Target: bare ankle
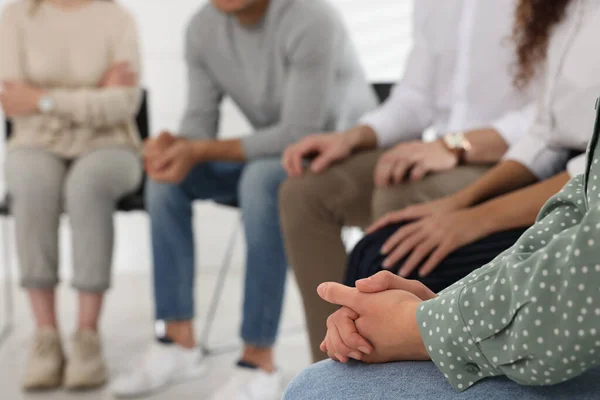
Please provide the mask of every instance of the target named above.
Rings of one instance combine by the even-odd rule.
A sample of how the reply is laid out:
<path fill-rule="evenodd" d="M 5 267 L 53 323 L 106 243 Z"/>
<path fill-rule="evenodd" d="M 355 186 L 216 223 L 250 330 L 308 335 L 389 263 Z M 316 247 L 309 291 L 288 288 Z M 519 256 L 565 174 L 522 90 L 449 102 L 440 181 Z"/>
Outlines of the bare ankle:
<path fill-rule="evenodd" d="M 246 362 L 254 365 L 268 373 L 272 373 L 276 370 L 273 359 L 273 352 L 272 348 L 264 348 L 246 345 L 242 356 L 242 360 Z"/>
<path fill-rule="evenodd" d="M 176 344 L 180 346 L 189 349 L 193 349 L 196 345 L 192 321 L 170 321 L 166 323 L 166 336 Z"/>

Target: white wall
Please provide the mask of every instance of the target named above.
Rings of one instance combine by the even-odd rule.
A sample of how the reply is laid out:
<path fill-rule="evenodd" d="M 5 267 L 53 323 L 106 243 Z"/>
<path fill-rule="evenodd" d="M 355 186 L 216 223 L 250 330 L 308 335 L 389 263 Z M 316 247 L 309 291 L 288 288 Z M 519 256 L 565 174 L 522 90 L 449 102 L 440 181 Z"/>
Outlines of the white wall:
<path fill-rule="evenodd" d="M 143 82 L 151 94 L 152 127 L 154 132 L 164 128 L 176 130 L 184 108 L 186 80 L 183 59 L 183 39 L 187 20 L 206 0 L 121 0 L 135 15 L 138 22 L 143 50 L 144 63 Z M 330 0 L 338 7 L 345 18 L 370 78 L 374 81 L 395 81 L 402 73 L 404 60 L 410 44 L 410 24 L 411 0 Z M 148 270 L 150 265 L 147 217 L 142 214 L 132 215 L 119 215 L 116 219 L 117 233 L 115 259 L 115 269 L 121 272 L 137 270 Z M 210 268 L 214 267 L 220 260 L 225 240 L 237 217 L 233 212 L 220 209 L 211 205 L 203 204 L 197 206 L 195 225 L 201 264 Z M 222 136 L 234 136 L 251 130 L 245 120 L 231 103 L 226 101 L 223 106 Z M 65 220 L 62 229 L 61 253 L 65 274 L 69 276 L 70 262 L 69 229 Z M 241 261 L 242 248 L 238 247 L 237 262 Z M 0 5 L 9 1 L 0 0 Z"/>

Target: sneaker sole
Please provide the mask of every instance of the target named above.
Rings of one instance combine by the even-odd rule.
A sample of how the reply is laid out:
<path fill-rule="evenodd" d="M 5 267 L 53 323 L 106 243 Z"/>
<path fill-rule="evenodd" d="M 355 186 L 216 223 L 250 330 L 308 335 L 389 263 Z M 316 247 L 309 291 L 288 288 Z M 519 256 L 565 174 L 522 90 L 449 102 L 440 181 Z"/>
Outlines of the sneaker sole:
<path fill-rule="evenodd" d="M 90 382 L 68 383 L 64 383 L 65 390 L 73 392 L 81 392 L 93 390 L 98 389 L 102 387 L 107 383 L 107 379 L 103 379 L 103 380 L 95 382 Z"/>
<path fill-rule="evenodd" d="M 59 379 L 57 382 L 47 382 L 35 384 L 26 384 L 22 385 L 22 389 L 23 391 L 33 393 L 38 392 L 49 391 L 58 389 L 62 387 L 62 384 Z"/>
<path fill-rule="evenodd" d="M 188 382 L 193 380 L 198 379 L 206 375 L 208 371 L 207 366 L 203 365 L 191 371 L 188 371 L 185 375 L 171 381 L 170 381 L 159 387 L 155 388 L 142 392 L 138 392 L 134 394 L 119 394 L 113 392 L 113 397 L 121 399 L 134 399 L 141 398 L 161 393 L 165 391 L 174 386 Z"/>

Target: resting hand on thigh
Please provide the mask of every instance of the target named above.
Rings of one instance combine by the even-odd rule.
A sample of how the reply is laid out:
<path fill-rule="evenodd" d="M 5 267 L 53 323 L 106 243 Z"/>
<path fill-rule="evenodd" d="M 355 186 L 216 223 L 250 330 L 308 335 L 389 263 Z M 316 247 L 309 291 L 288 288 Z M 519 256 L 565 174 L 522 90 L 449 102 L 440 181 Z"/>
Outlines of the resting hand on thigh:
<path fill-rule="evenodd" d="M 316 134 L 310 135 L 290 146 L 286 149 L 282 156 L 282 165 L 290 177 L 302 176 L 304 170 L 303 163 L 304 158 L 311 156 L 316 156 L 310 165 L 310 170 L 315 173 L 322 173 L 334 163 L 348 158 L 352 152 L 352 144 L 350 140 L 350 135 L 343 132 L 329 132 L 331 133 Z"/>
<path fill-rule="evenodd" d="M 401 260 L 408 256 L 408 258 L 399 270 L 399 275 L 407 278 L 420 264 L 419 276 L 424 277 L 431 273 L 446 257 L 456 250 L 464 246 L 484 237 L 489 234 L 485 222 L 485 216 L 479 216 L 475 209 L 467 209 L 440 214 L 436 214 L 399 228 L 384 244 L 381 249 L 381 253 L 388 256 L 381 265 L 385 268 L 391 268 Z"/>
<path fill-rule="evenodd" d="M 376 167 L 374 179 L 376 185 L 382 187 L 399 184 L 406 180 L 414 182 L 422 179 L 427 173 L 434 172 L 441 172 L 455 168 L 458 164 L 459 160 L 456 154 L 448 150 L 444 144 L 440 141 L 432 142 L 428 143 L 420 141 L 412 141 L 410 142 L 402 143 L 396 146 L 382 155 Z"/>
<path fill-rule="evenodd" d="M 343 306 L 339 315 L 331 319 L 327 326 L 337 328 L 328 330 L 327 338 L 323 347 L 334 359 L 338 359 L 336 354 L 349 344 L 361 346 L 365 343 L 352 334 L 353 330 L 370 344 L 373 350 L 360 357 L 366 363 L 378 363 L 411 360 L 428 360 L 429 356 L 422 341 L 417 324 L 416 311 L 422 300 L 411 293 L 401 290 L 389 290 L 378 293 L 361 293 L 357 288 L 351 288 L 335 283 L 324 283 L 318 287 L 318 294 L 325 300 L 333 304 Z M 343 356 L 339 361 L 348 361 Z M 343 340 L 339 325 L 344 333 Z M 354 327 L 347 325 L 353 321 Z M 332 351 L 326 346 L 333 346 Z"/>
<path fill-rule="evenodd" d="M 417 220 L 429 216 L 437 214 L 447 213 L 465 208 L 467 206 L 462 199 L 453 196 L 449 196 L 444 198 L 421 204 L 415 205 L 399 210 L 390 212 L 384 215 L 367 228 L 366 233 L 371 234 L 384 227 L 392 224 Z"/>

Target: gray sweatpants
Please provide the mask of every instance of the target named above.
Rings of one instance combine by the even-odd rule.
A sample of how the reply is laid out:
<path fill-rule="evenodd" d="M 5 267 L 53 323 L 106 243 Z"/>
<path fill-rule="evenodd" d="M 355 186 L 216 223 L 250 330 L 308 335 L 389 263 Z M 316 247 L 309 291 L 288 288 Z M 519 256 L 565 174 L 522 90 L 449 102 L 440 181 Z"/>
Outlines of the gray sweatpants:
<path fill-rule="evenodd" d="M 93 151 L 74 160 L 67 160 L 42 149 L 22 148 L 10 150 L 7 155 L 6 166 L 6 177 L 8 193 L 11 197 L 11 207 L 15 220 L 17 248 L 21 269 L 21 285 L 26 288 L 53 288 L 58 282 L 58 232 L 60 216 L 64 210 L 68 215 L 71 227 L 74 271 L 73 286 L 79 290 L 89 292 L 105 291 L 110 285 L 110 276 L 113 242 L 113 214 L 116 202 L 123 196 L 136 190 L 142 177 L 142 167 L 138 156 L 132 149 L 113 147 Z"/>

